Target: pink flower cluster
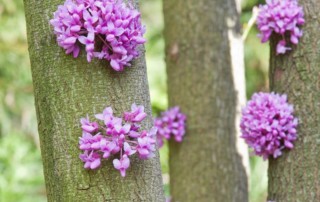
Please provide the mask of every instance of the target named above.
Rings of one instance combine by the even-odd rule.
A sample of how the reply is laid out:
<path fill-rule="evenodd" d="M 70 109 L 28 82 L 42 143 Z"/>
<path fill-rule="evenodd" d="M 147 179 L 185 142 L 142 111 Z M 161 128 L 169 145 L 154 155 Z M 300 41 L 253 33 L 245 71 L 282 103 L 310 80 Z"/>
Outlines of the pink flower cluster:
<path fill-rule="evenodd" d="M 287 96 L 273 93 L 255 93 L 242 112 L 242 117 L 240 127 L 241 127 L 242 137 L 251 148 L 253 148 L 256 155 L 261 156 L 266 160 L 270 155 L 276 158 L 282 154 L 282 150 L 286 148 L 291 149 L 294 147 L 293 143 L 297 138 L 297 131 L 298 119 L 294 117 L 293 113 L 294 111 L 293 106 L 287 103 Z"/>
<path fill-rule="evenodd" d="M 87 53 L 87 59 L 89 63 L 94 58 L 105 59 L 109 61 L 112 68 L 117 71 L 122 71 L 125 66 L 130 66 L 130 62 L 139 56 L 138 45 L 146 43 L 146 40 L 142 37 L 145 32 L 145 27 L 141 25 L 140 18 L 140 13 L 130 5 L 128 6 L 120 0 L 66 0 L 65 4 L 59 6 L 57 11 L 54 14 L 54 18 L 50 22 L 54 28 L 54 32 L 57 37 L 58 45 L 65 49 L 67 54 L 72 53 L 75 58 L 78 56 L 81 44 L 85 45 L 85 49 Z"/>
<path fill-rule="evenodd" d="M 97 114 L 94 116 L 104 124 L 100 124 L 97 122 L 91 122 L 88 117 L 81 119 L 81 125 L 83 133 L 79 141 L 79 148 L 85 152 L 78 157 L 85 163 L 83 168 L 90 169 L 97 169 L 101 164 L 101 158 L 108 159 L 113 155 L 119 155 L 119 159 L 114 159 L 113 164 L 116 169 L 120 171 L 122 177 L 125 177 L 126 171 L 130 165 L 130 161 L 129 156 L 137 153 L 140 159 L 148 159 L 153 157 L 156 149 L 156 136 L 157 130 L 155 126 L 149 131 L 144 130 L 140 131 L 140 127 L 139 123 L 148 115 L 144 111 L 144 107 L 133 104 L 130 112 L 124 112 L 122 119 L 113 115 L 113 111 L 111 107 L 105 108 L 102 114 Z"/>
<path fill-rule="evenodd" d="M 181 142 L 182 141 L 185 134 L 186 115 L 180 112 L 180 108 L 178 107 L 173 107 L 166 111 L 161 113 L 161 116 L 155 119 L 154 123 L 155 127 L 157 127 L 158 131 L 157 133 L 157 137 L 158 147 L 162 147 L 164 142 L 162 141 L 165 139 L 170 139 L 172 135 L 177 142 Z"/>
<path fill-rule="evenodd" d="M 257 25 L 260 32 L 259 36 L 262 43 L 267 42 L 272 34 L 273 33 L 279 34 L 283 38 L 278 42 L 276 50 L 277 54 L 284 54 L 287 50 L 291 50 L 291 48 L 287 46 L 287 42 L 285 38 L 285 34 L 289 34 L 291 43 L 296 45 L 299 41 L 299 39 L 302 35 L 302 31 L 298 28 L 305 23 L 304 16 L 303 8 L 299 6 L 297 0 L 266 0 L 267 5 L 260 5 L 259 10 L 259 14 L 257 20 Z"/>

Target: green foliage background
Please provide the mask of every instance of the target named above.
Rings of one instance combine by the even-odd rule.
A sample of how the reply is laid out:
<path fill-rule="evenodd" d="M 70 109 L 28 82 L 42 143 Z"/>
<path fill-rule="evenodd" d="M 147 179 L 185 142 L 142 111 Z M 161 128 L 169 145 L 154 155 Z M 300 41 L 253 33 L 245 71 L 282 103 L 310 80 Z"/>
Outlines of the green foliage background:
<path fill-rule="evenodd" d="M 32 82 L 27 47 L 25 21 L 22 0 L 0 0 L 0 174 L 0 201 L 9 202 L 29 202 L 46 201 L 44 182 L 37 130 L 37 124 L 35 114 Z M 141 0 L 141 6 L 143 21 L 147 26 L 147 36 L 146 52 L 152 107 L 155 115 L 168 107 L 166 88 L 166 77 L 164 57 L 164 42 L 162 34 L 163 27 L 162 0 Z M 248 99 L 254 91 L 268 90 L 268 82 L 267 78 L 269 45 L 261 44 L 256 36 L 257 30 L 253 27 L 245 42 L 245 55 L 247 93 Z M 251 157 L 250 202 L 261 202 L 266 200 L 267 178 L 267 162 L 263 162 L 260 158 Z M 247 23 L 251 17 L 253 6 L 264 2 L 260 0 L 243 0 L 242 27 L 247 28 Z M 161 160 L 164 177 L 166 184 L 168 180 L 168 149 L 165 145 L 161 150 Z M 169 185 L 165 184 L 165 188 L 167 195 Z"/>

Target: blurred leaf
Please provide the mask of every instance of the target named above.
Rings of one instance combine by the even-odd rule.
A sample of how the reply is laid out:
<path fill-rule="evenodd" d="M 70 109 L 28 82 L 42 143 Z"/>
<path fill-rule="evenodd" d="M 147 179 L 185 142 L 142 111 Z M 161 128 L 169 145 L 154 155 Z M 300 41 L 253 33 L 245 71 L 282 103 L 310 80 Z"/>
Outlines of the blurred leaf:
<path fill-rule="evenodd" d="M 0 173 L 1 171 L 0 180 L 0 201 L 11 202 L 21 201 L 28 202 L 46 201 L 46 197 L 45 192 L 43 171 L 41 161 L 41 157 L 39 151 L 34 146 L 32 142 L 33 140 L 19 134 L 12 133 L 11 135 L 7 135 L 0 139 Z"/>

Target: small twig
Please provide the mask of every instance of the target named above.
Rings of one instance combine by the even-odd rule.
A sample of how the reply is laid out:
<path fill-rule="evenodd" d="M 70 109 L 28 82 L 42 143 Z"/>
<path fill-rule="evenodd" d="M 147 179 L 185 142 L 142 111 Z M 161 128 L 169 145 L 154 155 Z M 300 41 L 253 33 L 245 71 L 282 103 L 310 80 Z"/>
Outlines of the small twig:
<path fill-rule="evenodd" d="M 100 34 L 98 34 L 99 39 L 108 47 L 110 51 L 112 51 L 112 47 L 102 38 Z"/>
<path fill-rule="evenodd" d="M 255 6 L 254 8 L 253 6 L 252 15 L 249 21 L 248 22 L 246 29 L 245 29 L 243 34 L 242 36 L 242 40 L 245 41 L 252 27 L 255 23 L 258 16 L 259 10 L 259 8 Z"/>

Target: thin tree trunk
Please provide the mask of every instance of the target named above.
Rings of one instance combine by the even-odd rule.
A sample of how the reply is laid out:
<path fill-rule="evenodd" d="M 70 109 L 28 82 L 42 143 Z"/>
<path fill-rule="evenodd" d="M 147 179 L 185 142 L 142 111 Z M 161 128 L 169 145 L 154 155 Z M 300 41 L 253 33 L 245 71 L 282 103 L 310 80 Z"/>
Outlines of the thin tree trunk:
<path fill-rule="evenodd" d="M 320 46 L 319 23 L 320 15 L 320 2 L 317 0 L 300 0 L 299 3 L 304 7 L 306 23 L 303 28 L 304 34 L 302 39 L 294 50 L 282 56 L 276 56 L 275 48 L 276 42 L 274 39 L 271 43 L 270 78 L 271 90 L 277 92 L 287 94 L 290 103 L 294 104 L 295 114 L 299 119 L 298 136 L 298 140 L 294 143 L 295 148 L 289 152 L 285 152 L 280 158 L 269 160 L 269 192 L 268 199 L 273 201 L 282 202 L 288 201 L 289 202 L 297 201 L 306 202 L 313 202 L 320 201 L 320 149 L 319 145 L 320 137 L 320 59 L 319 54 Z"/>
<path fill-rule="evenodd" d="M 25 0 L 25 6 L 30 59 L 31 63 L 39 131 L 47 192 L 48 201 L 134 201 L 164 201 L 160 166 L 158 156 L 150 160 L 144 161 L 134 157 L 126 177 L 122 178 L 117 170 L 113 168 L 111 160 L 104 162 L 99 170 L 93 171 L 88 171 L 83 168 L 83 164 L 78 156 L 81 152 L 78 148 L 78 140 L 82 133 L 79 121 L 81 117 L 100 112 L 107 106 L 111 106 L 118 115 L 125 110 L 129 110 L 132 103 L 143 104 L 149 116 L 143 127 L 151 127 L 152 123 L 151 116 L 151 111 L 144 55 L 135 61 L 132 67 L 121 73 L 115 72 L 108 66 L 108 62 L 95 60 L 88 64 L 83 49 L 79 58 L 75 59 L 70 55 L 66 55 L 63 49 L 58 46 L 49 21 L 53 17 L 53 13 L 59 4 L 63 4 L 64 0 Z"/>
<path fill-rule="evenodd" d="M 166 44 L 166 57 L 168 80 L 169 106 L 180 105 L 183 112 L 187 114 L 187 133 L 182 143 L 170 142 L 170 189 L 174 201 L 185 202 L 206 202 L 211 201 L 222 202 L 244 202 L 248 200 L 248 187 L 247 178 L 248 158 L 247 149 L 243 142 L 239 140 L 239 115 L 241 106 L 245 101 L 245 93 L 243 55 L 243 47 L 240 35 L 239 8 L 234 0 L 206 0 L 202 1 L 194 0 L 187 1 L 181 0 L 164 0 L 165 31 L 164 32 Z"/>

